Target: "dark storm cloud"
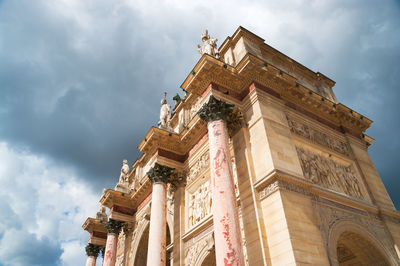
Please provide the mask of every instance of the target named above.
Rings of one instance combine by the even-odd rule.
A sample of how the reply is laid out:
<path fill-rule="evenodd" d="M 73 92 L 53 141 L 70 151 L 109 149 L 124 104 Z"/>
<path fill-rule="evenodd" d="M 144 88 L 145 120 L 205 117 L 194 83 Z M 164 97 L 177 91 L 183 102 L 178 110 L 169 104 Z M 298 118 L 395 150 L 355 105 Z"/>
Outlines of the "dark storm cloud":
<path fill-rule="evenodd" d="M 114 13 L 92 14 L 87 19 L 96 21 L 90 30 L 84 29 L 85 23 L 67 16 L 54 8 L 39 2 L 5 2 L 1 15 L 1 28 L 7 38 L 2 38 L 2 44 L 0 74 L 0 84 L 2 92 L 0 117 L 3 125 L 0 130 L 1 138 L 14 144 L 28 145 L 35 153 L 46 154 L 63 162 L 70 163 L 80 170 L 82 177 L 103 185 L 114 183 L 123 157 L 134 160 L 138 155 L 136 146 L 149 128 L 157 123 L 159 104 L 163 91 L 177 92 L 180 82 L 188 70 L 183 69 L 185 60 L 176 61 L 176 57 L 187 58 L 185 49 L 179 50 L 179 45 L 174 38 L 181 38 L 174 28 L 156 30 L 142 23 L 140 16 L 134 9 L 114 7 Z M 21 7 L 31 13 L 21 20 L 11 11 Z M 170 73 L 178 69 L 181 64 L 180 79 Z"/>

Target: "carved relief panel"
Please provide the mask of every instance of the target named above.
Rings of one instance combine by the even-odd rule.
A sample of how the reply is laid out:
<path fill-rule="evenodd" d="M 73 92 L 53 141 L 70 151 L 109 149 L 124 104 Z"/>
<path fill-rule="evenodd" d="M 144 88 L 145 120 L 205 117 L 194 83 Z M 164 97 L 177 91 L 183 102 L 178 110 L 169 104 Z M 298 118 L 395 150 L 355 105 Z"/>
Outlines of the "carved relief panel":
<path fill-rule="evenodd" d="M 212 199 L 211 195 L 211 191 L 210 180 L 208 180 L 202 184 L 192 193 L 188 193 L 188 228 L 192 227 L 201 221 L 211 213 Z"/>
<path fill-rule="evenodd" d="M 187 184 L 189 184 L 193 182 L 195 178 L 200 176 L 205 170 L 209 169 L 209 151 L 205 152 L 195 164 L 190 168 L 189 173 L 187 177 Z"/>
<path fill-rule="evenodd" d="M 187 220 L 187 228 L 190 229 L 201 221 L 211 213 L 212 201 L 212 189 L 208 171 L 210 167 L 209 152 L 205 151 L 200 157 L 192 166 L 189 170 L 189 173 L 187 177 L 187 186 L 188 188 L 186 192 Z M 238 183 L 238 179 L 235 158 L 233 157 L 231 158 L 232 166 L 235 192 L 237 197 L 239 196 Z"/>
<path fill-rule="evenodd" d="M 287 117 L 288 123 L 291 131 L 296 134 L 308 139 L 313 143 L 317 144 L 322 145 L 330 149 L 347 156 L 350 156 L 350 148 L 347 143 L 330 137 L 326 134 L 316 130 L 307 125 Z"/>
<path fill-rule="evenodd" d="M 363 186 L 358 177 L 352 164 L 348 163 L 349 164 L 332 159 L 329 155 L 325 156 L 302 147 L 296 146 L 297 151 L 305 178 L 313 183 L 329 189 L 344 193 L 350 196 L 362 199 L 366 198 Z"/>

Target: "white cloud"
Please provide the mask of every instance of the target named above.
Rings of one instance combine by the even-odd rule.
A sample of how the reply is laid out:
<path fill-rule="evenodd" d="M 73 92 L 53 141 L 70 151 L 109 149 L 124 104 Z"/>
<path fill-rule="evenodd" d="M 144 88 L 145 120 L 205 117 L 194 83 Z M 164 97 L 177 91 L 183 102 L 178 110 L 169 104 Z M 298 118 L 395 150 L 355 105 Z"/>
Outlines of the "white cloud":
<path fill-rule="evenodd" d="M 55 165 L 52 161 L 42 156 L 33 155 L 26 150 L 16 150 L 11 148 L 4 142 L 0 142 L 0 187 L 2 187 L 0 194 L 3 203 L 1 215 L 6 217 L 0 220 L 0 262 L 6 265 L 49 264 L 60 263 L 64 265 L 73 265 L 84 264 L 85 258 L 84 248 L 89 234 L 80 227 L 88 216 L 93 216 L 98 208 L 99 193 L 93 193 L 88 185 L 76 178 L 74 172 L 67 168 Z M 60 254 L 62 259 L 58 262 Z"/>

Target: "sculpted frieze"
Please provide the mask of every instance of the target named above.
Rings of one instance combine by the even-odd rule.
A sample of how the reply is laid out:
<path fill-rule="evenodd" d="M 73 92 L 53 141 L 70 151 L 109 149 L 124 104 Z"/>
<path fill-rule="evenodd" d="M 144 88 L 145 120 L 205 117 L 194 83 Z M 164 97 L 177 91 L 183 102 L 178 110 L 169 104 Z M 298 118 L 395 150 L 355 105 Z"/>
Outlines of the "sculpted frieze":
<path fill-rule="evenodd" d="M 325 146 L 337 152 L 350 157 L 350 146 L 346 143 L 329 137 L 325 134 L 297 121 L 295 121 L 287 117 L 288 122 L 290 129 L 292 132 L 308 139 L 312 142 L 321 145 Z"/>
<path fill-rule="evenodd" d="M 209 167 L 209 152 L 205 152 L 196 163 L 190 168 L 189 173 L 187 177 L 187 181 L 188 185 L 190 183 L 201 173 Z"/>
<path fill-rule="evenodd" d="M 210 181 L 208 181 L 203 184 L 197 188 L 196 192 L 189 194 L 188 215 L 188 224 L 190 228 L 194 226 L 211 213 L 212 200 L 211 193 Z"/>
<path fill-rule="evenodd" d="M 352 165 L 345 165 L 336 161 L 313 152 L 297 146 L 296 149 L 298 154 L 305 178 L 313 183 L 329 189 L 344 193 L 350 196 L 362 199 L 365 198 L 358 178 L 354 170 Z"/>

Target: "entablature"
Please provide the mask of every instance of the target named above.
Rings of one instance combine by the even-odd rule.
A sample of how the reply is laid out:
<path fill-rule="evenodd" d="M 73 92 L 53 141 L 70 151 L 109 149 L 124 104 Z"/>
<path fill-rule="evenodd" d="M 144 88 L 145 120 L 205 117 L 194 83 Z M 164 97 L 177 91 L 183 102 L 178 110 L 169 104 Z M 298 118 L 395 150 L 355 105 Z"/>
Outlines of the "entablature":
<path fill-rule="evenodd" d="M 221 61 L 207 55 L 203 55 L 194 69 L 194 70 L 186 79 L 182 85 L 182 88 L 193 94 L 199 95 L 203 95 L 211 83 L 225 88 L 225 93 L 241 100 L 251 91 L 254 86 L 267 92 L 277 98 L 284 100 L 289 107 L 304 111 L 318 119 L 324 119 L 330 121 L 338 128 L 342 127 L 342 131 L 346 132 L 351 132 L 361 138 L 361 134 L 369 127 L 372 121 L 342 104 L 332 101 L 300 84 L 297 79 L 273 66 L 265 63 L 260 59 L 248 53 L 235 68 L 227 66 Z M 219 68 L 218 75 L 211 74 Z M 219 80 L 224 79 L 223 83 Z"/>
<path fill-rule="evenodd" d="M 82 226 L 82 228 L 90 233 L 95 232 L 93 231 L 106 233 L 105 224 L 105 222 L 95 218 L 88 217 Z"/>
<path fill-rule="evenodd" d="M 98 219 L 88 217 L 82 227 L 82 228 L 90 233 L 90 237 L 88 243 L 103 246 L 105 246 L 106 242 L 107 234 L 105 226 L 105 221 L 102 221 Z"/>

